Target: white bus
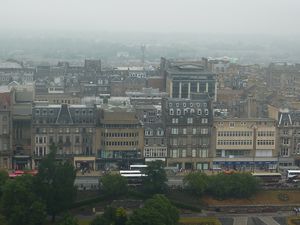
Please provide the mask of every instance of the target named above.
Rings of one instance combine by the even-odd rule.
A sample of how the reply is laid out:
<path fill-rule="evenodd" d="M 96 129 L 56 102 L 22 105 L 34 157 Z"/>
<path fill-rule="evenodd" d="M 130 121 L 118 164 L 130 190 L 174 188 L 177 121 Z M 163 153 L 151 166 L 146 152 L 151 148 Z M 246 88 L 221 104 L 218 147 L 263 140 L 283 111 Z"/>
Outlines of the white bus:
<path fill-rule="evenodd" d="M 120 170 L 120 174 L 121 176 L 126 178 L 129 186 L 137 186 L 142 184 L 143 178 L 144 177 L 147 175 L 140 172 L 142 171 L 138 170 Z"/>
<path fill-rule="evenodd" d="M 139 170 L 149 167 L 146 165 L 130 165 L 130 170 Z"/>
<path fill-rule="evenodd" d="M 287 170 L 287 179 L 293 179 L 300 178 L 300 170 Z"/>
<path fill-rule="evenodd" d="M 119 173 L 120 171 L 120 175 L 125 174 L 139 174 L 142 172 L 139 170 L 120 170 Z"/>

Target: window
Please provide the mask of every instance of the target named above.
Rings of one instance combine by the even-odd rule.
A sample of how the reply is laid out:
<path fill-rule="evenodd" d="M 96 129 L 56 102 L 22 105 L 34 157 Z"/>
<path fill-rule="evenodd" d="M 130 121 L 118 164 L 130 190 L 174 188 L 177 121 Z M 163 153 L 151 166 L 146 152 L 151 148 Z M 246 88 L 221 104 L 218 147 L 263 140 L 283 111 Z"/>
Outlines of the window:
<path fill-rule="evenodd" d="M 194 136 L 197 132 L 197 129 L 195 128 L 192 129 L 192 133 Z"/>
<path fill-rule="evenodd" d="M 174 115 L 174 110 L 173 109 L 169 109 L 169 115 Z"/>
<path fill-rule="evenodd" d="M 205 158 L 208 157 L 208 150 L 206 149 L 200 149 L 199 152 L 199 157 Z"/>
<path fill-rule="evenodd" d="M 187 129 L 185 128 L 183 128 L 183 134 L 187 134 Z"/>
<path fill-rule="evenodd" d="M 208 119 L 206 118 L 202 118 L 201 122 L 203 123 L 201 124 L 207 124 L 208 123 Z"/>
<path fill-rule="evenodd" d="M 202 133 L 200 134 L 208 134 L 208 128 L 202 128 L 200 132 Z"/>
<path fill-rule="evenodd" d="M 163 136 L 164 135 L 164 131 L 162 129 L 158 129 L 157 132 L 157 136 Z"/>
<path fill-rule="evenodd" d="M 172 118 L 172 122 L 173 124 L 177 124 L 178 122 L 178 118 Z"/>
<path fill-rule="evenodd" d="M 178 150 L 177 149 L 173 149 L 172 152 L 172 156 L 173 158 L 177 158 L 178 156 Z"/>
<path fill-rule="evenodd" d="M 145 129 L 145 136 L 152 136 L 153 135 L 153 131 L 151 129 L 147 129 L 146 131 Z"/>
<path fill-rule="evenodd" d="M 192 124 L 193 122 L 193 118 L 187 118 L 187 122 L 188 124 Z"/>
<path fill-rule="evenodd" d="M 233 122 L 229 122 L 229 127 L 231 127 L 231 128 L 235 126 L 235 123 Z"/>
<path fill-rule="evenodd" d="M 184 148 L 182 151 L 182 157 L 186 157 L 186 150 Z"/>
<path fill-rule="evenodd" d="M 201 115 L 202 113 L 201 109 L 198 109 L 197 112 L 198 115 Z"/>
<path fill-rule="evenodd" d="M 177 138 L 175 138 L 171 139 L 171 142 L 172 140 L 171 145 L 177 146 L 178 145 L 178 141 Z"/>
<path fill-rule="evenodd" d="M 178 134 L 178 128 L 172 128 L 171 130 L 171 134 Z"/>
<path fill-rule="evenodd" d="M 280 156 L 286 157 L 289 156 L 289 149 L 287 148 L 281 148 L 280 152 Z"/>
<path fill-rule="evenodd" d="M 181 115 L 181 110 L 179 109 L 177 109 L 177 115 Z"/>
<path fill-rule="evenodd" d="M 192 157 L 196 157 L 196 149 L 193 149 L 192 152 Z"/>
<path fill-rule="evenodd" d="M 203 110 L 205 111 L 205 115 L 208 115 L 209 113 L 208 109 Z"/>
<path fill-rule="evenodd" d="M 282 140 L 282 144 L 289 144 L 289 139 L 287 138 L 283 138 Z"/>

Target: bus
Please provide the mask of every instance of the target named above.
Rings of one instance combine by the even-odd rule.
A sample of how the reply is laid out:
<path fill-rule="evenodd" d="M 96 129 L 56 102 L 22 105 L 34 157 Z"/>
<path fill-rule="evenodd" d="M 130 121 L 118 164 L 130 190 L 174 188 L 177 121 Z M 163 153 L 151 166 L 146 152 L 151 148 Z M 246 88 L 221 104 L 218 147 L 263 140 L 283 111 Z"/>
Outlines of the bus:
<path fill-rule="evenodd" d="M 146 165 L 130 165 L 130 170 L 139 170 L 149 167 Z"/>
<path fill-rule="evenodd" d="M 291 180 L 295 181 L 296 180 L 300 180 L 300 170 L 287 170 L 287 180 Z"/>
<path fill-rule="evenodd" d="M 38 172 L 37 170 L 27 170 L 29 171 L 25 170 L 27 171 L 19 170 L 15 170 L 15 171 L 9 174 L 9 178 L 14 179 L 15 177 L 22 176 L 27 174 L 29 175 L 36 176 Z"/>
<path fill-rule="evenodd" d="M 138 186 L 142 184 L 143 178 L 144 177 L 148 175 L 141 173 L 141 171 L 139 170 L 120 170 L 120 174 L 121 176 L 126 178 L 129 186 Z"/>
<path fill-rule="evenodd" d="M 279 184 L 280 181 L 282 177 L 283 176 L 279 173 L 271 172 L 273 173 L 264 172 L 266 173 L 252 173 L 252 176 L 259 178 L 262 182 L 262 185 L 267 186 L 275 185 Z"/>

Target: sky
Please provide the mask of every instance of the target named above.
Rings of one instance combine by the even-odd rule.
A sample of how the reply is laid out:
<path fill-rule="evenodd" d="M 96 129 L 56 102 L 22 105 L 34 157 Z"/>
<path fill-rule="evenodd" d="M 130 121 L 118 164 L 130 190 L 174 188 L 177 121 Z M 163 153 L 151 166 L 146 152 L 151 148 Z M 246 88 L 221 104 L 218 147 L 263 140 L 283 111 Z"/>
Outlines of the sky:
<path fill-rule="evenodd" d="M 122 32 L 152 32 L 215 33 L 230 34 L 234 33 L 249 34 L 262 34 L 283 35 L 287 36 L 300 34 L 300 0 L 0 0 L 0 29 L 18 31 L 30 29 L 30 30 L 65 31 L 94 31 L 99 32 L 103 31 Z"/>

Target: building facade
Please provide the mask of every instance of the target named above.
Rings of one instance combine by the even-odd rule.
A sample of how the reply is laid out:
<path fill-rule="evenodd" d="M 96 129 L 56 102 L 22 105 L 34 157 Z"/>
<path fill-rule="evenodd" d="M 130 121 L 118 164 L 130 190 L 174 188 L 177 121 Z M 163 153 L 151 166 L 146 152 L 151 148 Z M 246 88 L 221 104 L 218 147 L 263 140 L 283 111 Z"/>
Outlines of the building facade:
<path fill-rule="evenodd" d="M 128 168 L 130 164 L 138 163 L 143 163 L 144 130 L 142 125 L 136 116 L 135 111 L 131 107 L 126 105 L 120 106 L 102 105 L 99 111 L 99 115 L 97 123 L 96 134 L 97 163 L 98 169 Z"/>
<path fill-rule="evenodd" d="M 164 127 L 162 122 L 161 111 L 161 105 L 136 105 L 135 107 L 139 120 L 143 123 L 144 129 L 144 152 L 143 156 L 146 162 L 157 160 L 161 160 L 165 163 L 168 155 L 167 148 L 167 141 Z"/>
<path fill-rule="evenodd" d="M 6 86 L 0 86 L 0 168 L 10 169 L 12 165 L 11 163 L 12 153 L 13 155 L 12 146 L 12 93 L 10 89 Z"/>
<path fill-rule="evenodd" d="M 216 100 L 217 94 L 216 77 L 214 73 L 207 71 L 203 65 L 196 64 L 182 63 L 174 63 L 169 65 L 165 72 L 166 78 L 166 91 L 169 95 L 169 97 L 176 98 L 191 98 L 192 93 L 204 93 L 209 95 L 212 99 Z"/>
<path fill-rule="evenodd" d="M 168 156 L 167 165 L 185 169 L 194 169 L 205 170 L 209 169 L 209 165 L 211 160 L 209 151 L 210 147 L 210 141 L 212 121 L 212 117 L 211 102 L 209 96 L 202 96 L 202 98 L 189 99 L 169 98 L 163 99 L 162 108 L 163 119 L 166 132 L 166 136 L 168 141 Z"/>
<path fill-rule="evenodd" d="M 57 152 L 58 158 L 71 158 L 75 156 L 94 156 L 96 153 L 94 147 L 95 121 L 96 121 L 96 108 L 83 105 L 71 105 L 63 104 L 61 105 L 36 105 L 33 107 L 32 118 L 33 116 L 32 125 L 32 144 L 33 150 L 32 154 L 33 158 L 33 167 L 37 166 L 40 159 L 50 152 L 50 145 L 54 144 L 58 147 Z"/>
<path fill-rule="evenodd" d="M 226 119 L 216 118 L 214 121 L 213 132 L 212 137 L 214 137 L 213 144 L 214 156 L 213 165 L 214 169 L 254 170 L 276 170 L 278 165 L 278 155 L 276 145 L 277 136 L 276 121 L 272 119 L 256 119 L 230 118 Z"/>

